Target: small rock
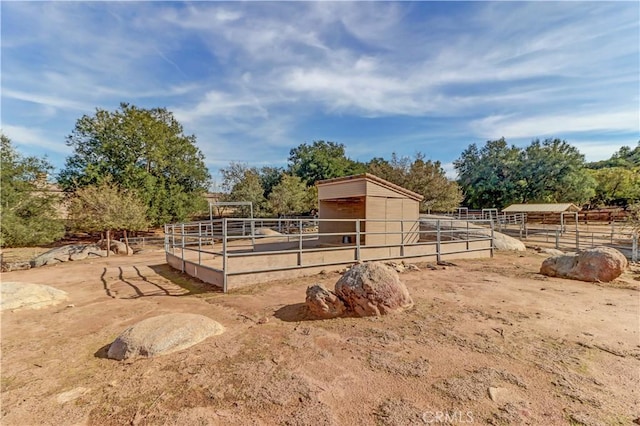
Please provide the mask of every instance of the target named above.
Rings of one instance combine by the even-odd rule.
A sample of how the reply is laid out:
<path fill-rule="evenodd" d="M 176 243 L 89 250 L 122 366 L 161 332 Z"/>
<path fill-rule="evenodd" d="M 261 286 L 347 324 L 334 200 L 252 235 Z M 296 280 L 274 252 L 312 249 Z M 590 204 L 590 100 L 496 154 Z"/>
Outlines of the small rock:
<path fill-rule="evenodd" d="M 315 318 L 324 319 L 335 318 L 344 314 L 346 310 L 344 303 L 340 300 L 336 294 L 326 289 L 321 284 L 317 284 L 308 287 L 306 293 L 306 299 L 305 303 L 310 314 Z"/>
<path fill-rule="evenodd" d="M 495 402 L 501 402 L 504 400 L 504 396 L 507 391 L 508 393 L 508 390 L 504 388 L 498 387 L 489 387 L 488 389 L 488 393 L 491 400 Z"/>
<path fill-rule="evenodd" d="M 268 323 L 269 319 L 268 317 L 262 317 L 258 319 L 257 323 L 260 324 L 264 324 Z"/>
<path fill-rule="evenodd" d="M 389 262 L 385 262 L 384 264 L 394 269 L 396 272 L 401 273 L 405 272 L 405 268 L 404 264 L 391 261 Z"/>
<path fill-rule="evenodd" d="M 59 404 L 63 404 L 67 402 L 72 401 L 89 392 L 92 389 L 82 387 L 78 387 L 71 390 L 62 393 L 58 395 L 56 399 Z"/>

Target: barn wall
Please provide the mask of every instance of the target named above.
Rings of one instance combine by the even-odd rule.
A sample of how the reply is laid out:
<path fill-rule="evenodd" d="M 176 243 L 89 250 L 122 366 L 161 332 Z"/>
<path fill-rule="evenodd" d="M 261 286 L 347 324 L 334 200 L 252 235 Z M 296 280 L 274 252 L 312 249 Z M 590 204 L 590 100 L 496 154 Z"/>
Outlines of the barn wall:
<path fill-rule="evenodd" d="M 318 199 L 321 200 L 337 199 L 341 198 L 358 197 L 364 196 L 366 193 L 366 183 L 364 179 L 357 179 L 359 180 L 347 181 L 343 181 L 332 184 L 318 185 Z"/>
<path fill-rule="evenodd" d="M 420 237 L 419 232 L 419 202 L 412 199 L 405 198 L 403 200 L 403 220 L 408 221 L 403 224 L 405 234 L 404 235 L 404 243 L 407 244 L 418 242 Z"/>
<path fill-rule="evenodd" d="M 365 237 L 365 245 L 383 245 L 387 242 L 384 234 L 378 235 L 372 233 L 382 233 L 386 232 L 385 222 L 378 222 L 367 220 L 365 226 L 365 230 L 367 233 Z M 366 219 L 380 219 L 384 220 L 386 216 L 386 199 L 381 197 L 369 196 L 366 199 Z"/>
<path fill-rule="evenodd" d="M 358 202 L 350 201 L 351 202 L 319 200 L 319 219 L 362 219 L 365 217 L 365 204 L 364 199 L 360 199 Z M 348 235 L 356 232 L 355 222 L 343 222 L 339 221 L 329 222 L 322 220 L 319 223 L 320 242 L 323 244 L 341 244 L 343 235 Z M 329 235 L 321 235 L 324 233 L 339 233 L 340 235 L 331 236 Z M 355 235 L 350 235 L 354 243 Z"/>

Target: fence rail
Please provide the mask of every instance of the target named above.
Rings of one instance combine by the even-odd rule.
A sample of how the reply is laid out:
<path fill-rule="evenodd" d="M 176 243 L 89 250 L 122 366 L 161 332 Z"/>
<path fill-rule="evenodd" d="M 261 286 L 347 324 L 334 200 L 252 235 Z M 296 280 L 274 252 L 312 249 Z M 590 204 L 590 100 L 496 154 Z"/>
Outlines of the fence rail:
<path fill-rule="evenodd" d="M 553 228 L 541 227 L 527 227 L 526 232 L 521 239 L 525 242 L 530 243 L 536 243 L 549 245 L 562 250 L 579 250 L 599 246 L 606 246 L 614 248 L 620 251 L 633 262 L 638 262 L 640 259 L 639 236 L 637 232 L 626 231 L 613 225 L 609 229 L 589 230 L 583 230 L 576 227 L 572 229 L 568 227 L 563 228 L 559 226 Z"/>
<path fill-rule="evenodd" d="M 303 218 L 293 219 L 276 219 L 225 218 L 198 222 L 165 225 L 165 249 L 169 263 L 204 280 L 221 286 L 226 293 L 228 289 L 230 277 L 244 275 L 346 264 L 362 261 L 432 257 L 439 262 L 443 256 L 448 257 L 483 251 L 486 255 L 493 255 L 493 228 L 491 220 L 477 221 L 477 225 L 455 220 L 438 220 L 433 223 L 418 220 L 326 219 Z"/>

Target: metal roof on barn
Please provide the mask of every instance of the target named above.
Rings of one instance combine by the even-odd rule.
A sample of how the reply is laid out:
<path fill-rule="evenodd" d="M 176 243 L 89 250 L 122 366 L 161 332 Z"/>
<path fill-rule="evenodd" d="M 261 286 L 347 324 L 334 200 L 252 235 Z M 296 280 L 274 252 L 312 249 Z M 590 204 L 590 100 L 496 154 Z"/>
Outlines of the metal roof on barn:
<path fill-rule="evenodd" d="M 511 213 L 554 213 L 573 212 L 577 212 L 581 210 L 581 208 L 572 203 L 548 203 L 546 204 L 513 204 L 503 209 L 502 212 Z"/>
<path fill-rule="evenodd" d="M 368 173 L 342 177 L 317 181 L 316 184 L 319 190 L 319 199 L 326 199 L 356 197 L 370 195 L 382 195 L 380 194 L 373 194 L 375 188 L 379 188 L 387 191 L 387 196 L 393 196 L 411 199 L 420 202 L 423 198 L 423 196 L 414 192 L 383 179 Z M 360 185 L 356 186 L 348 184 L 356 182 L 368 183 L 373 185 Z"/>

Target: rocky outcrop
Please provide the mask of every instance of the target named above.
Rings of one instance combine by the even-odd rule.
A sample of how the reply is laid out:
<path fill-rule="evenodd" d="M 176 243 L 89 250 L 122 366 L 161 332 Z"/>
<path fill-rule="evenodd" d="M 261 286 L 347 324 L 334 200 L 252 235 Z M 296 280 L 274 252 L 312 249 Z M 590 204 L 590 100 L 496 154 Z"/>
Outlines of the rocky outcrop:
<path fill-rule="evenodd" d="M 61 290 L 45 285 L 16 282 L 2 282 L 0 285 L 0 310 L 37 309 L 57 304 L 68 299 L 67 293 Z"/>
<path fill-rule="evenodd" d="M 565 278 L 591 282 L 608 282 L 613 280 L 620 276 L 628 266 L 628 262 L 625 256 L 617 250 L 609 247 L 598 247 L 574 253 L 554 256 L 544 260 L 541 266 L 540 273 L 547 276 Z"/>
<path fill-rule="evenodd" d="M 99 244 L 83 245 L 68 245 L 54 248 L 32 259 L 29 263 L 32 268 L 55 264 L 68 261 L 75 261 L 95 257 L 103 257 L 107 256 L 107 251 L 101 247 L 100 242 Z M 132 254 L 133 250 L 122 242 L 116 241 L 112 241 L 112 253 L 127 253 Z"/>
<path fill-rule="evenodd" d="M 306 293 L 306 304 L 309 314 L 313 317 L 319 319 L 327 319 L 339 317 L 346 312 L 346 308 L 343 302 L 339 299 L 337 295 L 331 291 L 326 289 L 321 284 L 317 284 L 308 287 Z"/>
<path fill-rule="evenodd" d="M 396 271 L 390 267 L 378 262 L 369 262 L 355 265 L 345 273 L 337 282 L 335 288 L 335 294 L 344 302 L 348 311 L 357 316 L 372 316 L 386 314 L 413 306 L 413 302 L 405 285 L 400 280 Z"/>
<path fill-rule="evenodd" d="M 1 263 L 0 261 L 0 268 L 1 272 L 7 272 L 21 270 L 27 270 L 31 268 L 31 263 L 28 261 L 6 262 L 2 261 Z"/>
<path fill-rule="evenodd" d="M 126 329 L 110 346 L 107 354 L 108 358 L 119 360 L 135 357 L 153 357 L 178 351 L 193 346 L 209 337 L 223 333 L 224 329 L 219 323 L 203 315 L 184 313 L 174 313 L 148 318 Z"/>

